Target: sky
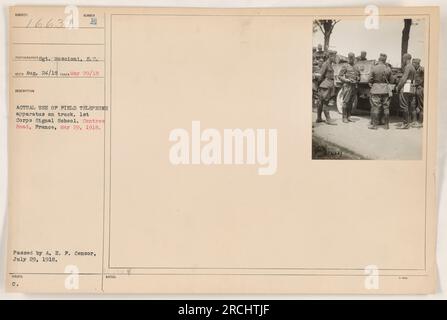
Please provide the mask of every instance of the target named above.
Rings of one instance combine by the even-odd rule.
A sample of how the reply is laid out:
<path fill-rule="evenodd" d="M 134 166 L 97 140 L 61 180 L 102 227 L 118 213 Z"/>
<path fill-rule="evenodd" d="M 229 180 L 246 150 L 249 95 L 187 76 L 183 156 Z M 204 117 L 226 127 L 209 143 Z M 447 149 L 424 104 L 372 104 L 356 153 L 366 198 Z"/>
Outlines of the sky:
<path fill-rule="evenodd" d="M 335 25 L 330 42 L 330 49 L 337 50 L 339 54 L 346 56 L 350 52 L 354 52 L 356 56 L 360 55 L 361 50 L 367 51 L 367 59 L 377 59 L 380 53 L 386 53 L 388 56 L 388 60 L 395 68 L 400 66 L 401 41 L 404 22 L 402 18 L 381 18 L 379 22 L 379 28 L 369 30 L 365 28 L 363 20 L 342 20 Z M 425 19 L 413 19 L 413 25 L 411 26 L 408 52 L 414 57 L 421 58 L 422 65 L 424 65 Z M 323 36 L 319 28 L 313 37 L 313 46 L 324 43 Z"/>

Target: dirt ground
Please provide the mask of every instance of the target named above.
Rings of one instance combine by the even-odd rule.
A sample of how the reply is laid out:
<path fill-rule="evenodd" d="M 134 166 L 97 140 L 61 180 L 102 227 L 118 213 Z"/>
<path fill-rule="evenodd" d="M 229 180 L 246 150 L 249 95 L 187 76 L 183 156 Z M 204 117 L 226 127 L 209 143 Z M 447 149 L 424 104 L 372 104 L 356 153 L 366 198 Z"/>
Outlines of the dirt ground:
<path fill-rule="evenodd" d="M 325 123 L 315 123 L 316 117 L 316 112 L 313 112 L 313 159 L 366 159 L 389 160 L 420 160 L 422 156 L 422 146 L 423 128 L 411 128 L 407 130 L 397 129 L 397 125 L 402 122 L 400 118 L 393 116 L 390 120 L 390 130 L 385 130 L 382 125 L 376 130 L 367 129 L 370 121 L 369 115 L 355 115 L 351 117 L 355 122 L 347 123 L 343 123 L 341 114 L 336 111 L 330 111 L 330 115 L 337 125 L 328 125 Z"/>

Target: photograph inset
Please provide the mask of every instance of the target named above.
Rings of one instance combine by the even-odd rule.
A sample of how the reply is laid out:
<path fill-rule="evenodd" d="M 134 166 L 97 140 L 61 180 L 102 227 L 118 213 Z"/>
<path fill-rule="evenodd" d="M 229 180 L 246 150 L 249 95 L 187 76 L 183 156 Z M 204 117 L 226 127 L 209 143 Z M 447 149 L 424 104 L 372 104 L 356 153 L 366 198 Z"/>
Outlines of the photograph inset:
<path fill-rule="evenodd" d="M 366 28 L 363 20 L 315 20 L 313 24 L 312 121 L 312 159 L 337 159 L 414 160 L 420 160 L 422 156 L 422 137 L 424 122 L 424 73 L 426 36 L 424 19 L 381 18 L 378 28 Z"/>

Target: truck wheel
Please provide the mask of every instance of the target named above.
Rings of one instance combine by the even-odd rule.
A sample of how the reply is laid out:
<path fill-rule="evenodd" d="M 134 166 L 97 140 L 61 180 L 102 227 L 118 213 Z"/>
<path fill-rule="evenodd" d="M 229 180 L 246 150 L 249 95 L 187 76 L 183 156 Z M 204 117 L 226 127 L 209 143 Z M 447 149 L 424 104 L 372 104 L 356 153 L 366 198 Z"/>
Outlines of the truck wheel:
<path fill-rule="evenodd" d="M 342 89 L 340 89 L 337 95 L 337 99 L 336 103 L 338 112 L 341 114 L 342 114 L 343 101 L 342 98 Z M 358 105 L 358 101 L 359 99 L 357 95 L 355 95 L 353 99 L 352 106 L 352 111 L 350 112 L 355 112 L 357 109 Z"/>
<path fill-rule="evenodd" d="M 343 104 L 342 95 L 342 90 L 341 88 L 338 92 L 336 102 L 337 109 L 340 114 L 342 114 L 342 108 Z"/>

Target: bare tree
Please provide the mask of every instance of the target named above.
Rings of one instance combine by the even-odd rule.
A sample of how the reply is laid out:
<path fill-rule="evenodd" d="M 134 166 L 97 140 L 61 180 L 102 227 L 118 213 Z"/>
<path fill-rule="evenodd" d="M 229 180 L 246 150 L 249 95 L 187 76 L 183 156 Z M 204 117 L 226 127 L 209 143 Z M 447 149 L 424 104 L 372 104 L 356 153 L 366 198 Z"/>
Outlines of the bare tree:
<path fill-rule="evenodd" d="M 412 19 L 404 19 L 404 26 L 402 32 L 401 51 L 401 57 L 406 53 L 408 52 L 408 48 L 410 33 L 412 23 Z M 403 61 L 400 62 L 403 63 Z"/>
<path fill-rule="evenodd" d="M 341 20 L 335 20 L 329 19 L 331 20 L 315 20 L 314 23 L 314 27 L 317 26 L 322 33 L 324 37 L 324 49 L 325 51 L 329 49 L 330 42 L 330 38 L 335 25 Z"/>

